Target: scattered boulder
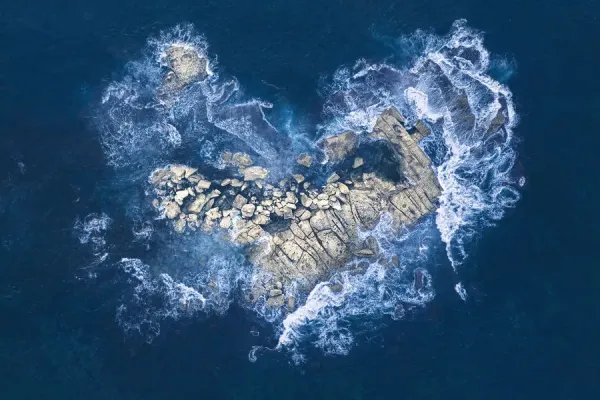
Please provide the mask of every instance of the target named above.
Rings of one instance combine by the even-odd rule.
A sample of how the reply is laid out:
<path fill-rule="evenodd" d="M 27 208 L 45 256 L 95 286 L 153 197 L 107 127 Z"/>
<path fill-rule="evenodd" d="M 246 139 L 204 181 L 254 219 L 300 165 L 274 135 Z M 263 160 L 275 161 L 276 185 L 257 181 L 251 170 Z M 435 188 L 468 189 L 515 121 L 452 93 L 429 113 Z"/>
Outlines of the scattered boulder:
<path fill-rule="evenodd" d="M 173 202 L 169 202 L 165 207 L 165 214 L 168 219 L 173 219 L 177 217 L 181 212 L 180 206 L 177 203 Z"/>
<path fill-rule="evenodd" d="M 242 215 L 243 217 L 248 218 L 253 216 L 255 211 L 256 206 L 253 204 L 245 204 L 241 209 Z"/>
<path fill-rule="evenodd" d="M 248 203 L 248 199 L 245 197 L 239 194 L 234 198 L 232 206 L 238 209 L 242 209 L 243 206 Z"/>
<path fill-rule="evenodd" d="M 244 169 L 244 181 L 255 181 L 259 179 L 263 179 L 263 180 L 268 176 L 269 172 L 269 171 L 262 167 L 256 166 Z"/>

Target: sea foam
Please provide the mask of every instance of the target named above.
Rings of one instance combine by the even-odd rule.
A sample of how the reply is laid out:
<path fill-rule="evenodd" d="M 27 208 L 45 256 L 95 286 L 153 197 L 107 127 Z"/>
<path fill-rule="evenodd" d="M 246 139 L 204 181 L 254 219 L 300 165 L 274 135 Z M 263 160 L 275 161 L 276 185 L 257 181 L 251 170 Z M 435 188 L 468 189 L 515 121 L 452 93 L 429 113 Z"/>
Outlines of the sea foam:
<path fill-rule="evenodd" d="M 360 234 L 374 236 L 386 257 L 398 256 L 399 265 L 391 268 L 385 262 L 352 263 L 306 293 L 292 283 L 284 289 L 296 298 L 298 307 L 290 313 L 268 307 L 264 296 L 250 303 L 245 296 L 255 282 L 269 279 L 267 272 L 256 270 L 242 258 L 242 249 L 200 233 L 164 239 L 164 223 L 144 216 L 142 206 L 127 202 L 135 241 L 154 246 L 155 254 L 146 261 L 126 257 L 114 265 L 129 284 L 117 310 L 117 321 L 127 333 L 136 332 L 150 342 L 160 333 L 161 322 L 168 319 L 193 318 L 212 313 L 223 314 L 234 300 L 273 325 L 277 337 L 273 349 L 289 352 L 296 363 L 304 360 L 303 346 L 315 346 L 327 354 L 347 354 L 361 335 L 379 327 L 385 319 L 401 320 L 412 310 L 422 308 L 434 299 L 432 253 L 444 248 L 450 264 L 458 274 L 468 255 L 472 239 L 500 218 L 520 198 L 516 187 L 525 185 L 525 178 L 516 178 L 512 171 L 516 156 L 513 130 L 518 120 L 509 88 L 491 78 L 489 69 L 506 65 L 514 69 L 514 63 L 491 62 L 481 33 L 470 28 L 462 20 L 456 22 L 446 37 L 421 31 L 387 42 L 398 56 L 396 62 L 374 63 L 359 59 L 352 67 L 340 67 L 320 90 L 324 97 L 323 122 L 316 127 L 318 138 L 348 130 L 360 133 L 371 131 L 380 113 L 393 105 L 406 117 L 408 126 L 423 119 L 433 133 L 419 143 L 431 159 L 443 191 L 437 213 L 398 233 L 391 228 L 391 218 L 384 214 L 374 230 Z M 227 146 L 247 151 L 277 173 L 287 171 L 294 158 L 288 149 L 299 142 L 303 148 L 315 146 L 307 127 L 298 130 L 288 126 L 292 118 L 300 120 L 288 106 L 282 108 L 245 94 L 237 79 L 223 74 L 204 37 L 195 33 L 192 25 L 182 25 L 151 39 L 139 59 L 127 64 L 122 78 L 107 85 L 98 111 L 101 140 L 108 162 L 118 172 L 115 179 L 143 186 L 152 169 L 183 156 L 189 162 L 222 168 L 217 154 Z M 192 47 L 208 60 L 210 74 L 204 81 L 193 83 L 165 102 L 157 95 L 165 72 L 164 55 L 167 47 L 175 43 Z M 93 216 L 77 224 L 81 243 L 98 243 L 98 250 L 106 248 L 103 233 L 110 223 L 102 216 Z M 454 290 L 466 301 L 467 291 L 459 281 Z M 262 348 L 254 346 L 248 358 L 254 362 Z M 279 122 L 275 123 L 265 116 L 266 108 Z"/>

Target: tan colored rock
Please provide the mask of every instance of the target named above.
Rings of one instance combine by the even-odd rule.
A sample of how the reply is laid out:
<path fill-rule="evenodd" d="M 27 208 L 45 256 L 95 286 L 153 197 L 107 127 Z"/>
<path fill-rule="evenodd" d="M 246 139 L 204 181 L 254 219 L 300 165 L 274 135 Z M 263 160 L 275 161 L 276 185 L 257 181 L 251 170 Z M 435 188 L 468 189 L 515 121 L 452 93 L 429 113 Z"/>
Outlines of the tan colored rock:
<path fill-rule="evenodd" d="M 193 213 L 200 213 L 202 209 L 206 203 L 206 195 L 202 194 L 199 194 L 187 208 L 188 212 Z"/>
<path fill-rule="evenodd" d="M 185 231 L 186 223 L 185 219 L 177 219 L 177 220 L 173 222 L 173 227 L 176 233 L 182 233 Z"/>
<path fill-rule="evenodd" d="M 233 154 L 232 159 L 232 163 L 239 167 L 240 168 L 245 168 L 250 166 L 253 162 L 252 158 L 247 154 L 238 152 L 238 153 Z"/>
<path fill-rule="evenodd" d="M 313 201 L 311 198 L 306 195 L 307 194 L 302 193 L 300 196 L 301 204 L 305 207 L 307 208 L 310 207 Z"/>
<path fill-rule="evenodd" d="M 335 172 L 329 176 L 327 180 L 327 182 L 328 184 L 336 182 L 340 179 L 340 176 L 336 173 Z"/>
<path fill-rule="evenodd" d="M 256 214 L 253 220 L 255 224 L 260 225 L 267 225 L 270 223 L 270 219 L 267 215 L 261 214 Z"/>
<path fill-rule="evenodd" d="M 296 160 L 297 163 L 308 168 L 309 167 L 312 165 L 312 157 L 309 155 L 305 153 L 303 153 L 299 155 Z"/>
<path fill-rule="evenodd" d="M 304 182 L 305 178 L 303 175 L 299 174 L 294 174 L 293 177 L 298 184 Z"/>
<path fill-rule="evenodd" d="M 339 183 L 338 186 L 339 192 L 342 194 L 346 195 L 350 193 L 350 191 L 347 185 L 343 183 Z"/>
<path fill-rule="evenodd" d="M 205 190 L 210 188 L 211 186 L 211 182 L 206 180 L 201 180 L 197 183 L 196 188 L 200 190 Z"/>
<path fill-rule="evenodd" d="M 358 145 L 358 136 L 353 132 L 347 131 L 337 135 L 331 136 L 324 139 L 323 144 L 324 151 L 331 162 L 337 162 L 341 161 L 354 152 Z"/>
<path fill-rule="evenodd" d="M 256 206 L 253 204 L 244 204 L 241 209 L 242 215 L 243 217 L 248 218 L 252 217 L 254 213 Z"/>
<path fill-rule="evenodd" d="M 233 207 L 241 210 L 244 205 L 248 203 L 248 199 L 247 198 L 243 196 L 238 194 L 234 199 L 233 203 Z"/>
<path fill-rule="evenodd" d="M 226 229 L 230 228 L 232 222 L 231 217 L 227 216 L 226 216 L 220 221 L 219 225 L 221 228 Z"/>
<path fill-rule="evenodd" d="M 363 158 L 359 157 L 356 157 L 353 162 L 352 168 L 355 169 L 360 167 L 364 165 L 364 161 Z"/>
<path fill-rule="evenodd" d="M 176 192 L 175 197 L 175 201 L 180 205 L 184 204 L 183 203 L 183 200 L 189 196 L 189 193 L 187 189 L 185 190 L 181 190 Z"/>
<path fill-rule="evenodd" d="M 163 90 L 170 91 L 180 90 L 187 85 L 197 80 L 204 80 L 208 74 L 207 67 L 208 63 L 206 58 L 202 56 L 198 49 L 191 45 L 177 43 L 169 46 L 162 57 L 168 66 L 170 70 L 165 77 L 163 83 Z"/>
<path fill-rule="evenodd" d="M 416 134 L 409 135 L 403 125 L 403 119 L 396 109 L 389 109 L 379 117 L 372 132 L 368 134 L 370 140 L 383 140 L 387 142 L 405 178 L 402 182 L 392 182 L 377 172 L 363 173 L 350 171 L 352 179 L 341 182 L 338 178 L 322 187 L 303 185 L 307 190 L 296 195 L 293 190 L 284 190 L 265 184 L 263 193 L 259 194 L 249 189 L 250 203 L 246 197 L 238 195 L 232 200 L 236 193 L 230 189 L 226 191 L 216 204 L 221 204 L 224 198 L 233 202 L 235 212 L 244 207 L 244 219 L 223 214 L 223 219 L 218 224 L 226 229 L 230 229 L 232 241 L 244 246 L 249 261 L 272 276 L 271 283 L 256 283 L 260 289 L 259 297 L 267 295 L 271 289 L 274 281 L 287 282 L 293 282 L 308 290 L 340 269 L 345 268 L 349 262 L 362 258 L 362 265 L 377 262 L 389 264 L 381 255 L 375 238 L 362 239 L 358 233 L 374 229 L 384 212 L 391 216 L 394 230 L 413 224 L 425 215 L 434 212 L 441 190 L 431 163 L 416 141 Z M 155 171 L 149 180 L 156 188 L 155 194 L 164 208 L 170 203 L 175 190 L 166 189 L 169 182 L 179 188 L 188 183 L 184 180 L 180 183 L 171 180 L 177 175 L 170 170 L 166 172 Z M 282 307 L 288 299 L 283 295 L 268 298 L 268 303 L 275 307 Z M 288 220 L 270 234 L 269 224 L 281 217 Z M 205 201 L 216 200 L 201 193 L 197 195 L 192 204 L 205 196 Z M 188 220 L 188 228 L 193 229 L 195 222 Z M 158 194 L 157 190 L 166 190 L 162 196 Z M 211 205 L 200 203 L 210 211 Z M 347 171 L 339 171 L 343 176 Z M 255 183 L 249 183 L 251 189 Z M 349 150 L 347 156 L 354 150 Z"/>
<path fill-rule="evenodd" d="M 181 212 L 181 210 L 178 204 L 174 202 L 171 202 L 166 205 L 165 210 L 165 214 L 168 219 L 173 219 L 177 217 Z"/>
<path fill-rule="evenodd" d="M 215 220 L 221 218 L 222 214 L 218 207 L 214 207 L 207 211 L 205 218 L 212 220 Z"/>
<path fill-rule="evenodd" d="M 264 180 L 268 175 L 269 171 L 262 167 L 256 166 L 244 169 L 244 181 L 254 181 L 260 179 Z"/>

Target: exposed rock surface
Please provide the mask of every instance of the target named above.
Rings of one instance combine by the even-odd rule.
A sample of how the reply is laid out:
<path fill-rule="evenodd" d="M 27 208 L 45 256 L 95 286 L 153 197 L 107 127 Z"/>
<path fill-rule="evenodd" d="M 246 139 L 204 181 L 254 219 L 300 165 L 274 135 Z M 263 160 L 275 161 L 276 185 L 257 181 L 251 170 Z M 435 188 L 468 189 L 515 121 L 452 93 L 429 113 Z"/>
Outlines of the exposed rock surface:
<path fill-rule="evenodd" d="M 323 140 L 323 147 L 326 154 L 331 162 L 338 162 L 346 158 L 356 150 L 358 143 L 358 136 L 353 132 L 347 131 L 340 134 L 328 137 Z"/>
<path fill-rule="evenodd" d="M 207 68 L 207 59 L 200 54 L 197 49 L 192 46 L 184 44 L 173 44 L 165 50 L 163 59 L 169 69 L 163 80 L 163 93 L 168 93 L 180 90 L 192 82 L 205 79 L 208 75 Z"/>
<path fill-rule="evenodd" d="M 236 163 L 246 183 L 234 178 L 211 182 L 189 167 L 174 165 L 154 171 L 150 179 L 157 196 L 153 203 L 171 222 L 176 232 L 200 229 L 207 231 L 223 229 L 230 240 L 245 247 L 247 257 L 255 266 L 269 272 L 274 280 L 269 284 L 255 284 L 254 297 L 265 296 L 268 306 L 295 308 L 295 298 L 286 295 L 285 288 L 293 281 L 308 290 L 354 259 L 374 260 L 383 257 L 373 236 L 362 239 L 360 233 L 374 228 L 384 212 L 390 214 L 395 229 L 412 224 L 425 215 L 434 211 L 440 192 L 440 186 L 428 158 L 418 145 L 418 140 L 430 132 L 423 123 L 412 136 L 404 127 L 404 119 L 395 108 L 390 108 L 379 117 L 369 139 L 385 141 L 402 172 L 402 180 L 394 182 L 375 172 L 365 172 L 363 159 L 353 157 L 358 141 L 356 134 L 348 132 L 326 139 L 325 149 L 331 161 L 339 162 L 351 156 L 349 170 L 332 172 L 324 186 L 318 187 L 306 181 L 304 175 L 296 174 L 275 186 L 267 182 L 268 170 L 260 166 L 249 167 L 251 162 L 239 155 Z M 302 156 L 297 161 L 303 168 L 311 165 Z M 398 260 L 391 258 L 385 265 L 398 265 Z M 226 162 L 234 162 L 231 154 Z"/>

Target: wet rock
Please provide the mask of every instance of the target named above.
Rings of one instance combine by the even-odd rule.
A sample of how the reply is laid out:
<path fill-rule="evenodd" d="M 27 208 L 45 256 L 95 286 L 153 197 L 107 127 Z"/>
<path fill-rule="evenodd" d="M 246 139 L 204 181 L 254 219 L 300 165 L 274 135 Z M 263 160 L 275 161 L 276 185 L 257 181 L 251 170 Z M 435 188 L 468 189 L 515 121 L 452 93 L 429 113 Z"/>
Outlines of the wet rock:
<path fill-rule="evenodd" d="M 270 297 L 274 297 L 281 296 L 282 294 L 282 290 L 280 289 L 272 289 L 271 291 L 270 289 L 269 295 Z"/>
<path fill-rule="evenodd" d="M 241 207 L 242 216 L 246 218 L 251 218 L 254 213 L 256 206 L 253 204 L 246 204 Z"/>
<path fill-rule="evenodd" d="M 360 167 L 365 164 L 363 158 L 357 157 L 356 157 L 353 162 L 352 168 L 355 169 Z"/>
<path fill-rule="evenodd" d="M 328 184 L 336 182 L 340 179 L 340 176 L 336 173 L 335 172 L 329 176 L 327 180 L 327 182 Z"/>
<path fill-rule="evenodd" d="M 255 167 L 250 167 L 245 169 L 244 172 L 244 181 L 254 181 L 260 179 L 264 180 L 268 175 L 269 172 L 265 168 L 257 166 L 253 166 Z"/>
<path fill-rule="evenodd" d="M 299 164 L 308 168 L 309 167 L 312 165 L 312 157 L 309 155 L 305 153 L 301 153 L 296 159 L 296 162 Z"/>
<path fill-rule="evenodd" d="M 211 186 L 211 182 L 206 180 L 201 180 L 197 183 L 196 188 L 196 189 L 201 190 L 205 190 L 210 188 Z"/>
<path fill-rule="evenodd" d="M 173 225 L 174 231 L 178 233 L 182 233 L 185 231 L 186 223 L 185 219 L 179 219 L 175 221 L 174 220 Z"/>
<path fill-rule="evenodd" d="M 201 177 L 194 172 L 197 195 L 192 189 L 192 180 L 186 179 L 185 166 L 154 171 L 150 179 L 155 188 L 153 196 L 157 198 L 159 207 L 166 210 L 179 191 L 187 190 L 188 197 L 195 196 L 187 208 L 190 214 L 183 219 L 191 230 L 201 227 L 206 230 L 218 225 L 229 231 L 228 239 L 243 246 L 249 261 L 272 276 L 275 281 L 292 282 L 309 291 L 317 283 L 327 279 L 339 270 L 355 264 L 357 259 L 366 260 L 365 265 L 375 261 L 387 264 L 386 260 L 377 258 L 380 251 L 374 238 L 361 239 L 360 233 L 374 228 L 385 212 L 392 218 L 392 228 L 397 230 L 414 223 L 427 214 L 434 212 L 441 190 L 430 161 L 415 140 L 420 135 L 408 133 L 397 110 L 392 108 L 382 113 L 371 132 L 366 134 L 368 140 L 385 141 L 389 147 L 392 160 L 402 172 L 402 181 L 392 179 L 375 170 L 369 172 L 357 169 L 339 170 L 340 166 L 349 166 L 349 162 L 338 166 L 339 173 L 324 186 L 310 185 L 295 178 L 283 180 L 281 189 L 258 180 L 242 183 L 243 193 L 235 186 L 233 177 L 223 194 L 216 189 L 209 193 L 199 192 L 198 185 Z M 270 305 L 280 307 L 288 300 L 282 295 L 268 299 Z M 258 298 L 273 289 L 273 281 L 255 284 L 262 287 Z M 261 167 L 247 167 L 243 173 L 252 173 L 252 169 Z M 173 215 L 173 225 L 180 212 Z M 348 178 L 341 182 L 340 175 Z M 298 193 L 299 186 L 304 189 Z"/>
<path fill-rule="evenodd" d="M 188 212 L 195 213 L 200 213 L 202 209 L 206 202 L 206 195 L 202 194 L 199 194 L 187 208 Z"/>
<path fill-rule="evenodd" d="M 305 179 L 303 175 L 299 174 L 294 174 L 293 177 L 296 181 L 299 184 L 303 182 L 304 182 Z"/>
<path fill-rule="evenodd" d="M 248 202 L 247 198 L 243 196 L 238 194 L 234 199 L 233 204 L 232 202 L 233 207 L 238 209 L 242 209 L 242 207 L 248 203 Z"/>
<path fill-rule="evenodd" d="M 181 212 L 180 206 L 176 203 L 175 202 L 171 202 L 166 205 L 165 210 L 165 214 L 168 219 L 173 219 L 177 217 Z"/>
<path fill-rule="evenodd" d="M 284 295 L 279 296 L 267 298 L 269 299 L 266 301 L 266 305 L 273 308 L 276 308 L 284 306 L 285 302 Z"/>
<path fill-rule="evenodd" d="M 232 159 L 232 163 L 241 169 L 249 167 L 253 162 L 252 158 L 247 154 L 238 152 L 238 153 L 233 154 Z"/>
<path fill-rule="evenodd" d="M 185 44 L 173 44 L 167 48 L 163 57 L 167 64 L 170 70 L 165 77 L 163 81 L 163 90 L 168 92 L 180 90 L 187 85 L 195 81 L 204 79 L 208 76 L 207 67 L 207 59 L 201 55 L 199 51 L 193 46 Z"/>
<path fill-rule="evenodd" d="M 353 132 L 347 131 L 337 135 L 331 136 L 324 139 L 323 144 L 324 151 L 331 162 L 337 162 L 341 161 L 351 154 L 356 150 L 358 143 L 358 136 Z"/>
<path fill-rule="evenodd" d="M 295 309 L 296 304 L 296 300 L 294 296 L 289 296 L 287 302 L 287 306 L 289 310 L 290 311 L 294 311 Z"/>
<path fill-rule="evenodd" d="M 342 292 L 343 288 L 344 287 L 340 284 L 334 284 L 330 286 L 330 290 L 334 293 L 338 293 Z"/>

